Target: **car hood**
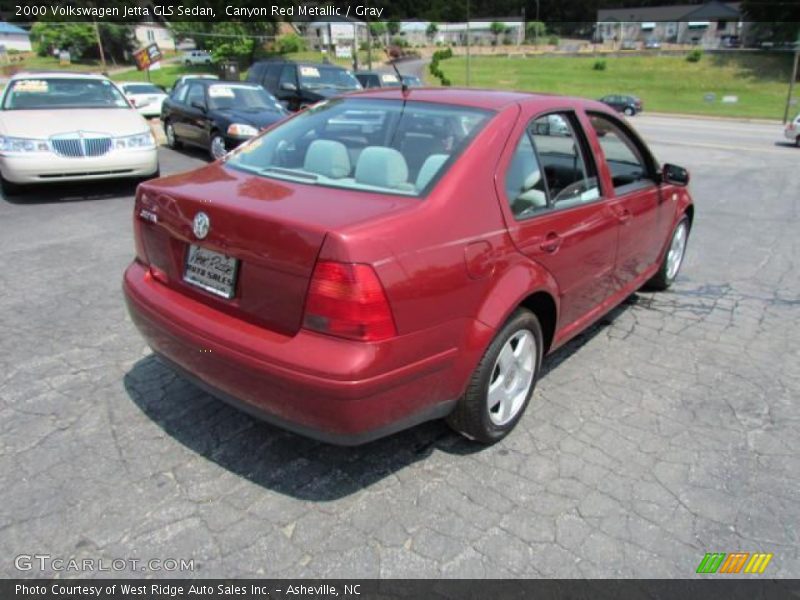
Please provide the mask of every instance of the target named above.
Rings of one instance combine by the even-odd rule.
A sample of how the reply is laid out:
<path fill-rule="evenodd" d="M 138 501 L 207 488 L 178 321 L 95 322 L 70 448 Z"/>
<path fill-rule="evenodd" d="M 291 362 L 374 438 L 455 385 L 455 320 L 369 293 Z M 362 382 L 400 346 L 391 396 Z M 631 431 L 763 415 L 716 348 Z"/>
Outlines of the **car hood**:
<path fill-rule="evenodd" d="M 80 131 L 117 136 L 131 135 L 150 130 L 148 124 L 135 109 L 119 108 L 93 109 L 20 110 L 0 111 L 0 134 L 14 137 L 45 138 L 55 135 Z"/>
<path fill-rule="evenodd" d="M 258 128 L 262 128 L 268 126 L 285 117 L 287 113 L 266 110 L 254 112 L 234 108 L 230 109 L 216 110 L 215 113 L 231 123 L 239 123 L 251 125 Z"/>

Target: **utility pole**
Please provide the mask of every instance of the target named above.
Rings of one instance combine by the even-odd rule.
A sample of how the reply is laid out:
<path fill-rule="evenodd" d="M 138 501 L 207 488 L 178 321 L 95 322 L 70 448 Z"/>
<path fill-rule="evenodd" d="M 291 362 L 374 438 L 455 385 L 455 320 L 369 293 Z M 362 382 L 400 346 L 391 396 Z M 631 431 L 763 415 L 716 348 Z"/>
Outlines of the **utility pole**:
<path fill-rule="evenodd" d="M 94 26 L 97 44 L 100 56 L 102 66 L 102 70 L 105 74 L 107 68 L 104 51 L 100 34 L 98 22 L 95 19 Z"/>
<path fill-rule="evenodd" d="M 470 87 L 470 0 L 467 0 L 467 9 L 466 13 L 467 18 L 466 23 L 466 87 Z"/>
<path fill-rule="evenodd" d="M 783 119 L 783 123 L 786 124 L 789 118 L 789 112 L 793 94 L 794 86 L 797 78 L 798 70 L 798 64 L 800 61 L 800 37 L 796 43 L 794 56 L 793 67 L 790 81 L 788 91 L 784 114 Z"/>
<path fill-rule="evenodd" d="M 367 52 L 368 70 L 372 70 L 372 30 L 369 22 L 367 19 Z"/>

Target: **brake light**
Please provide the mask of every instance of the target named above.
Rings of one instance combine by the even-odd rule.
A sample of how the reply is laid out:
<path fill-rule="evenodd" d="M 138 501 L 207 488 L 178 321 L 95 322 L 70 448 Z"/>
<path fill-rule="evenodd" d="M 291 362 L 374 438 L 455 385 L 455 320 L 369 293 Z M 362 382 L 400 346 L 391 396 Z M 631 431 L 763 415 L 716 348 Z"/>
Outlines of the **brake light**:
<path fill-rule="evenodd" d="M 388 300 L 380 280 L 371 266 L 362 264 L 319 261 L 315 268 L 308 291 L 303 327 L 328 334 L 363 341 L 380 341 L 397 335 L 396 329 Z"/>

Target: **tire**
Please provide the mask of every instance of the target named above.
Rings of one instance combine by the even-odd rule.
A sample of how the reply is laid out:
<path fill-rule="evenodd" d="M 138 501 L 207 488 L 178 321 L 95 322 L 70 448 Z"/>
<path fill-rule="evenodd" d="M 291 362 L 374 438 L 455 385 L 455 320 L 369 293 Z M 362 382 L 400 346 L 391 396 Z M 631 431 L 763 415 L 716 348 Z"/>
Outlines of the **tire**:
<path fill-rule="evenodd" d="M 800 135 L 798 135 L 795 140 L 795 146 L 800 148 Z"/>
<path fill-rule="evenodd" d="M 183 145 L 178 139 L 176 133 L 175 135 L 174 127 L 170 121 L 166 121 L 164 125 L 165 133 L 166 138 L 168 147 L 175 150 L 180 149 Z"/>
<path fill-rule="evenodd" d="M 631 117 L 635 115 L 635 111 L 636 110 L 631 107 L 625 107 L 623 111 L 626 116 Z"/>
<path fill-rule="evenodd" d="M 536 315 L 525 309 L 518 309 L 497 334 L 472 374 L 465 393 L 447 419 L 449 425 L 464 436 L 487 445 L 496 443 L 512 431 L 522 417 L 533 393 L 540 369 L 543 345 L 541 327 Z M 498 403 L 491 407 L 490 392 L 493 388 L 497 390 Z M 509 358 L 509 351 L 514 360 L 503 368 L 501 354 Z M 510 394 L 504 382 L 511 376 L 512 390 Z M 531 351 L 526 354 L 525 347 Z"/>
<path fill-rule="evenodd" d="M 3 197 L 8 198 L 14 196 L 18 196 L 24 192 L 25 188 L 24 186 L 6 180 L 0 176 L 0 190 L 2 193 Z"/>
<path fill-rule="evenodd" d="M 212 132 L 209 142 L 208 150 L 212 160 L 217 160 L 227 153 L 224 137 L 218 132 Z"/>
<path fill-rule="evenodd" d="M 655 291 L 663 291 L 667 289 L 671 286 L 678 274 L 684 258 L 690 230 L 690 224 L 688 216 L 683 215 L 673 231 L 670 242 L 658 271 L 644 286 L 647 289 Z M 678 255 L 673 254 L 674 251 L 678 251 L 675 246 L 676 242 L 676 237 L 681 230 L 683 230 L 683 240 Z M 673 263 L 677 259 L 677 264 Z"/>

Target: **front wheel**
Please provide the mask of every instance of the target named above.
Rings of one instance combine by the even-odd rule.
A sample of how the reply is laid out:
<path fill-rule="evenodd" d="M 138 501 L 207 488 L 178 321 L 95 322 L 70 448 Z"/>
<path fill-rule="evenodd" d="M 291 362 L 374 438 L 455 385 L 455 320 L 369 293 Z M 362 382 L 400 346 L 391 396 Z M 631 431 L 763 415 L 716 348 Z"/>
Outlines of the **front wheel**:
<path fill-rule="evenodd" d="M 24 190 L 24 186 L 8 181 L 0 175 L 0 190 L 3 196 L 7 198 L 20 195 Z"/>
<path fill-rule="evenodd" d="M 624 112 L 624 114 L 630 117 L 635 115 L 635 110 L 631 107 L 626 107 L 623 112 Z"/>
<path fill-rule="evenodd" d="M 448 419 L 448 424 L 454 429 L 469 438 L 485 444 L 492 444 L 504 438 L 519 422 L 531 398 L 540 369 L 543 346 L 541 328 L 536 315 L 525 309 L 519 309 L 511 317 L 492 342 L 473 373 L 465 393 Z"/>
<path fill-rule="evenodd" d="M 800 147 L 800 135 L 798 135 L 795 140 L 795 143 L 796 147 Z"/>
<path fill-rule="evenodd" d="M 645 284 L 645 288 L 657 291 L 663 291 L 670 287 L 676 278 L 682 264 L 684 258 L 690 229 L 689 219 L 685 214 L 675 228 L 668 248 L 658 272 Z"/>

